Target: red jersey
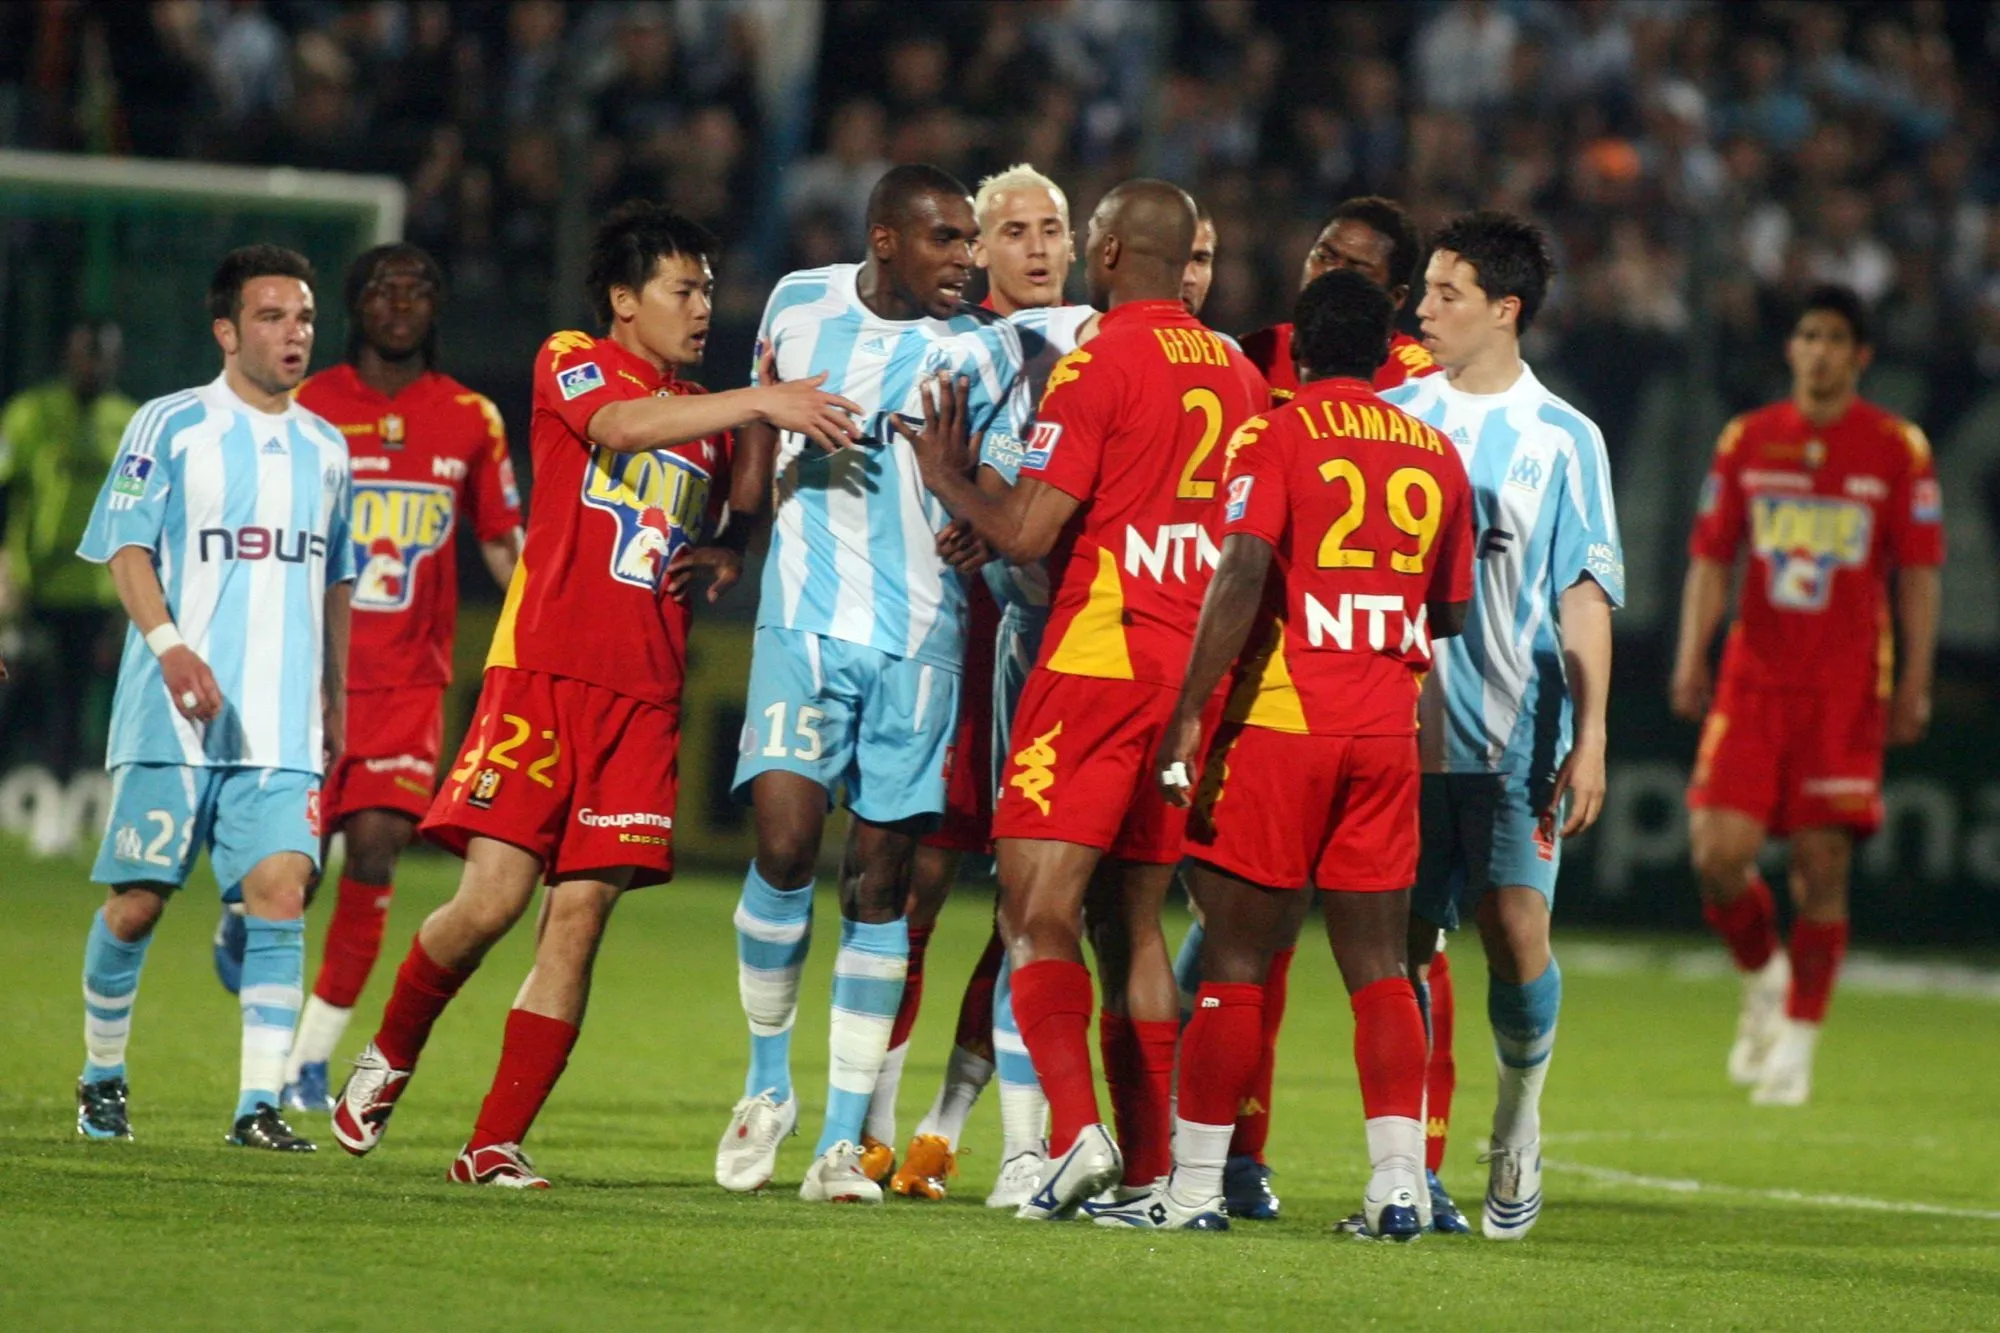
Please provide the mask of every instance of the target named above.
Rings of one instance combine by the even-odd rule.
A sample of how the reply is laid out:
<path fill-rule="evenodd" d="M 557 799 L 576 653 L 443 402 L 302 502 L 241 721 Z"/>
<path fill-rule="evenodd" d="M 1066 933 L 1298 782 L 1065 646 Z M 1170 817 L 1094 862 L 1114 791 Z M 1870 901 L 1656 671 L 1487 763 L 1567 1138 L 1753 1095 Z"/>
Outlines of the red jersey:
<path fill-rule="evenodd" d="M 591 442 L 587 426 L 598 409 L 625 399 L 706 392 L 701 387 L 661 373 L 614 341 L 568 330 L 549 337 L 536 357 L 532 392 L 531 449 L 537 500 L 528 526 L 525 549 L 506 599 L 487 665 L 515 667 L 585 681 L 661 707 L 677 708 L 683 680 L 690 608 L 665 592 L 668 562 L 681 548 L 701 540 L 725 500 L 733 440 L 727 433 L 667 448 L 622 455 Z"/>
<path fill-rule="evenodd" d="M 458 598 L 456 554 L 452 538 L 463 511 L 480 541 L 499 540 L 521 524 L 520 506 L 502 420 L 491 401 L 442 373 L 428 371 L 392 398 L 367 385 L 350 364 L 341 364 L 306 380 L 296 394 L 299 403 L 336 426 L 347 440 L 353 476 L 352 532 L 355 569 L 348 683 L 350 690 L 446 685 L 450 681 Z"/>
<path fill-rule="evenodd" d="M 1281 402 L 1294 397 L 1300 388 L 1292 352 L 1293 324 L 1286 322 L 1252 333 L 1242 339 L 1242 348 L 1270 384 L 1274 401 Z M 1388 356 L 1372 377 L 1372 388 L 1384 392 L 1409 380 L 1439 372 L 1441 368 L 1420 341 L 1401 331 L 1392 334 Z"/>
<path fill-rule="evenodd" d="M 1936 566 L 1944 557 L 1940 494 L 1927 441 L 1919 427 L 1858 398 L 1842 417 L 1826 427 L 1814 426 L 1787 400 L 1734 419 L 1723 431 L 1704 487 L 1689 550 L 1696 557 L 1731 563 L 1747 540 L 1751 557 L 1724 660 L 1724 671 L 1748 685 L 1818 691 L 1847 684 L 1886 697 L 1892 685 L 1888 578 L 1895 566 Z"/>
<path fill-rule="evenodd" d="M 1225 468 L 1221 443 L 1270 401 L 1268 387 L 1243 355 L 1188 314 L 1178 301 L 1130 301 L 1103 315 L 1096 338 L 1065 356 L 1051 369 L 1021 471 L 1080 501 L 1049 557 L 1052 605 L 1038 665 L 1060 673 L 1177 685 L 1183 677 L 1203 594 L 1219 558 L 1219 485 Z"/>
<path fill-rule="evenodd" d="M 1304 386 L 1292 401 L 1242 428 L 1229 443 L 1224 535 L 1245 532 L 1270 543 L 1276 554 L 1260 612 L 1228 701 L 1225 719 L 1286 732 L 1364 736 L 1414 734 L 1421 675 L 1432 660 L 1427 607 L 1470 600 L 1473 592 L 1473 522 L 1469 480 L 1457 451 L 1433 428 L 1385 403 L 1360 379 L 1325 379 Z"/>

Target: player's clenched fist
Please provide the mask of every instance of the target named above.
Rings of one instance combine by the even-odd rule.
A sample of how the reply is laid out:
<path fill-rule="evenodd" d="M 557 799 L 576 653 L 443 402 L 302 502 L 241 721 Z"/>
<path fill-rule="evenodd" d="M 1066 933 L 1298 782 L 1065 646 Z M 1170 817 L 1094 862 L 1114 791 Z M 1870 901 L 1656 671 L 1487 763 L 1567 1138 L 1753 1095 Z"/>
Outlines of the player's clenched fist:
<path fill-rule="evenodd" d="M 213 720 L 222 711 L 224 699 L 210 668 L 192 649 L 183 644 L 166 649 L 159 657 L 161 672 L 176 708 L 191 721 L 205 723 Z"/>
<path fill-rule="evenodd" d="M 1705 717 L 1712 699 L 1712 674 L 1705 660 L 1677 665 L 1673 675 L 1669 693 L 1670 705 L 1675 715 L 1685 721 L 1699 722 Z"/>
<path fill-rule="evenodd" d="M 1201 737 L 1201 718 L 1178 711 L 1165 730 L 1162 744 L 1155 762 L 1156 779 L 1167 804 L 1184 809 L 1191 804 L 1194 780 L 1199 771 L 1199 749 Z"/>

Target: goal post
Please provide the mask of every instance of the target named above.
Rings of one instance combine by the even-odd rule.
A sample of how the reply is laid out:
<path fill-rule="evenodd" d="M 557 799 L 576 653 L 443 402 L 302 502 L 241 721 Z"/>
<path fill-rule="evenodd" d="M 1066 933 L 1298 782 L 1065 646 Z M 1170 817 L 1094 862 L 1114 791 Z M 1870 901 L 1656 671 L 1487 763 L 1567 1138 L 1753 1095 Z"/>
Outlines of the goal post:
<path fill-rule="evenodd" d="M 320 274 L 319 364 L 345 340 L 345 320 L 337 299 L 345 266 L 364 248 L 402 236 L 407 203 L 406 188 L 392 177 L 0 149 L 0 396 L 57 371 L 65 332 L 78 318 L 115 319 L 124 331 L 122 387 L 140 399 L 213 378 L 217 358 L 201 312 L 207 283 L 218 257 L 234 246 L 262 240 L 290 246 L 306 254 Z"/>

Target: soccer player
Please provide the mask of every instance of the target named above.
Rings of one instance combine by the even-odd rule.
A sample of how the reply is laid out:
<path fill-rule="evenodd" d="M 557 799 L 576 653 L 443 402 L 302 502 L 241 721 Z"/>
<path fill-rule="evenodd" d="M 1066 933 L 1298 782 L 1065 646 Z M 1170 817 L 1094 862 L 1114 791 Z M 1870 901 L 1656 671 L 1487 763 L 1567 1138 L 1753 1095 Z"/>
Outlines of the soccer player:
<path fill-rule="evenodd" d="M 1393 201 L 1373 196 L 1352 198 L 1337 207 L 1302 264 L 1301 289 L 1328 271 L 1356 270 L 1384 288 L 1398 314 L 1404 306 L 1422 254 L 1421 236 L 1405 210 Z M 1281 949 L 1275 956 L 1264 986 L 1265 1055 L 1244 1101 L 1228 1166 L 1226 1194 L 1230 1216 L 1250 1220 L 1275 1220 L 1282 1205 L 1270 1185 L 1271 1169 L 1263 1158 L 1269 1132 L 1277 1039 L 1285 1010 L 1292 952 Z M 1282 323 L 1246 336 L 1242 347 L 1271 383 L 1276 402 L 1288 400 L 1299 389 L 1292 345 L 1294 324 Z M 1437 372 L 1435 362 L 1418 341 L 1395 330 L 1387 354 L 1370 378 L 1377 391 L 1393 387 L 1408 378 Z M 1440 1019 L 1442 1100 L 1447 1108 L 1451 1083 L 1449 1027 L 1452 1000 L 1446 966 L 1439 960 L 1431 966 L 1429 1014 Z M 1176 974 L 1184 1015 L 1189 1015 L 1199 978 L 1203 932 L 1198 905 L 1190 904 L 1197 916 L 1176 960 Z M 1444 1229 L 1464 1228 L 1441 1183 L 1430 1181 L 1439 1206 L 1435 1213 Z M 1442 1119 L 1433 1116 L 1438 1125 L 1429 1149 L 1441 1161 L 1443 1145 Z M 1310 906 L 1304 894 L 1288 900 L 1301 914 Z M 1423 980 L 1418 980 L 1420 1000 L 1427 996 Z"/>
<path fill-rule="evenodd" d="M 744 436 L 743 467 L 776 498 L 734 791 L 754 805 L 758 844 L 737 911 L 740 992 L 752 1038 L 744 1092 L 717 1147 L 716 1179 L 726 1190 L 751 1191 L 769 1184 L 781 1140 L 795 1129 L 798 1112 L 789 1063 L 800 967 L 809 948 L 813 878 L 828 808 L 840 789 L 853 817 L 840 876 L 841 936 L 833 977 L 829 1094 L 824 1125 L 800 1192 L 809 1201 L 879 1203 L 882 1189 L 860 1165 L 859 1144 L 900 1001 L 908 960 L 907 902 L 914 842 L 944 811 L 947 756 L 955 732 L 966 631 L 966 592 L 947 548 L 956 529 L 919 483 L 915 459 L 892 423 L 924 415 L 918 384 L 939 369 L 976 379 L 973 416 L 994 449 L 1020 436 L 1027 413 L 1018 339 L 1008 323 L 963 301 L 978 223 L 968 191 L 939 168 L 911 164 L 887 171 L 870 194 L 866 260 L 787 274 L 770 295 L 758 338 L 782 379 L 829 373 L 828 385 L 857 401 L 863 418 L 856 444 L 829 451 L 797 434 L 755 429 Z"/>
<path fill-rule="evenodd" d="M 619 208 L 596 232 L 588 258 L 586 286 L 605 337 L 565 330 L 544 342 L 534 368 L 530 447 L 541 492 L 490 650 L 482 693 L 465 746 L 419 830 L 466 860 L 456 895 L 426 918 L 400 968 L 379 1029 L 360 1055 L 333 1111 L 334 1137 L 356 1156 L 378 1144 L 440 1013 L 531 902 L 538 878 L 548 884 L 536 925 L 534 964 L 508 1015 L 498 1068 L 469 1141 L 450 1166 L 451 1181 L 517 1188 L 547 1188 L 520 1147 L 579 1036 L 596 950 L 613 907 L 625 890 L 666 881 L 673 874 L 678 718 L 693 581 L 705 571 L 712 602 L 740 573 L 741 539 L 707 542 L 728 483 L 731 429 L 766 419 L 828 439 L 847 439 L 846 403 L 809 380 L 708 395 L 676 372 L 701 361 L 709 324 L 713 238 L 695 222 L 643 200 Z"/>
<path fill-rule="evenodd" d="M 348 678 L 349 726 L 345 753 L 328 778 L 321 809 L 327 834 L 344 833 L 346 854 L 319 972 L 300 1018 L 286 1075 L 285 1109 L 331 1111 L 327 1066 L 381 948 L 396 862 L 431 803 L 442 736 L 443 693 L 450 680 L 457 601 L 456 534 L 463 516 L 497 585 L 506 589 L 522 546 L 520 507 L 501 417 L 491 401 L 438 371 L 436 321 L 443 295 L 443 275 L 430 255 L 411 244 L 388 244 L 364 252 L 349 269 L 345 288 L 350 331 L 347 361 L 305 381 L 298 402 L 342 430 L 355 479 L 352 530 L 356 576 Z"/>
<path fill-rule="evenodd" d="M 1047 613 L 1047 574 L 1037 563 L 1023 568 L 993 561 L 969 587 L 970 612 L 958 734 L 953 749 L 944 823 L 920 839 L 913 864 L 910 918 L 910 969 L 892 1033 L 890 1053 L 870 1104 L 870 1139 L 893 1131 L 895 1086 L 921 994 L 922 959 L 932 923 L 965 855 L 990 855 L 995 748 L 1003 748 L 1015 702 L 1036 652 Z M 1003 1141 L 999 1172 L 986 1206 L 1016 1208 L 1032 1194 L 1045 1156 L 1046 1103 L 1013 1019 L 997 926 L 965 987 L 943 1083 L 888 1183 L 895 1193 L 915 1199 L 941 1200 L 948 1191 L 965 1122 L 990 1079 L 999 1074 Z M 1055 361 L 1074 348 L 1078 327 L 1098 313 L 1090 307 L 1060 305 L 1073 251 L 1068 201 L 1058 185 L 1028 164 L 1017 164 L 981 182 L 973 199 L 979 231 L 972 259 L 987 275 L 986 307 L 1011 320 L 1021 340 L 1029 402 L 1036 401 Z M 985 461 L 996 479 L 1012 482 L 1020 459 L 993 452 Z"/>
<path fill-rule="evenodd" d="M 1240 1102 L 1262 1063 L 1264 982 L 1276 954 L 1294 947 L 1303 914 L 1290 901 L 1311 883 L 1323 890 L 1327 932 L 1355 1014 L 1354 1046 L 1373 1172 L 1363 1198 L 1367 1235 L 1407 1241 L 1419 1236 L 1425 1040 L 1415 992 L 1404 969 L 1409 895 L 1418 857 L 1417 699 L 1434 640 L 1462 628 L 1472 585 L 1470 486 L 1456 453 L 1436 431 L 1381 403 L 1367 382 L 1386 351 L 1395 309 L 1382 287 L 1359 273 L 1332 271 L 1308 284 L 1296 304 L 1293 346 L 1301 389 L 1287 405 L 1241 426 L 1228 445 L 1224 550 L 1206 597 L 1187 672 L 1155 769 L 1171 804 L 1196 807 L 1188 829 L 1188 881 L 1205 920 L 1203 976 L 1182 1046 L 1173 1176 L 1145 1196 L 1095 1214 L 1098 1224 L 1156 1229 L 1227 1230 L 1223 1184 Z M 1202 716 L 1226 673 L 1233 676 L 1222 723 L 1203 757 Z"/>
<path fill-rule="evenodd" d="M 1423 756 L 1422 850 L 1412 902 L 1411 965 L 1429 964 L 1441 928 L 1455 930 L 1464 912 L 1477 922 L 1489 968 L 1488 1009 L 1500 1069 L 1481 1229 L 1492 1239 L 1527 1235 L 1542 1208 L 1539 1106 L 1560 1007 L 1561 975 L 1550 946 L 1550 916 L 1563 839 L 1585 831 L 1601 812 L 1605 780 L 1605 717 L 1611 657 L 1610 614 L 1624 597 L 1624 570 L 1605 448 L 1597 426 L 1542 385 L 1519 355 L 1519 340 L 1542 304 L 1554 268 L 1545 236 L 1533 224 L 1509 214 L 1482 210 L 1451 219 L 1433 239 L 1419 314 L 1425 344 L 1445 370 L 1386 391 L 1383 397 L 1442 432 L 1458 450 L 1472 482 L 1478 550 L 1475 593 L 1465 632 L 1444 645 L 1425 684 L 1419 734 Z"/>
<path fill-rule="evenodd" d="M 1704 724 L 1689 793 L 1692 851 L 1706 918 L 1726 943 L 1744 979 L 1742 1011 L 1727 1070 L 1758 1105 L 1800 1105 L 1809 1098 L 1815 1047 L 1847 941 L 1849 872 L 1855 843 L 1880 828 L 1883 747 L 1918 741 L 1928 724 L 1944 548 L 1940 494 L 1926 437 L 1918 427 L 1857 396 L 1872 351 L 1867 316 L 1858 296 L 1844 287 L 1821 287 L 1808 295 L 1785 348 L 1794 383 L 1790 398 L 1735 419 L 1721 433 L 1692 534 L 1672 692 L 1674 710 Z M 1790 838 L 1790 891 L 1796 912 L 1787 951 L 1780 947 L 1771 892 L 1755 861 L 1768 837 Z M 1727 609 L 1733 565 L 1746 544 L 1750 552 L 1718 684 L 1713 685 L 1707 652 Z"/>
<path fill-rule="evenodd" d="M 1077 917 L 1099 861 L 1111 861 L 1131 942 L 1127 997 L 1145 991 L 1162 1016 L 1131 1006 L 1133 1018 L 1174 1017 L 1173 979 L 1157 913 L 1179 854 L 1185 817 L 1161 800 L 1148 769 L 1186 659 L 1193 618 L 1215 558 L 1221 440 L 1268 401 L 1268 388 L 1243 358 L 1187 314 L 1178 297 L 1197 225 L 1193 201 L 1170 183 L 1139 179 L 1111 190 L 1091 218 L 1085 247 L 1092 304 L 1105 312 L 1097 337 L 1058 364 L 1050 377 L 1017 484 L 1002 497 L 986 495 L 971 479 L 949 431 L 933 423 L 919 451 L 925 484 L 1002 556 L 1017 563 L 1052 556 L 1053 599 L 1049 627 L 1014 723 L 995 821 L 1001 888 L 1000 920 L 1013 963 L 1013 1004 L 1053 1116 L 1050 1163 L 1022 1218 L 1070 1217 L 1085 1199 L 1128 1175 L 1117 1145 L 1099 1117 L 1086 1034 L 1094 996 L 1081 956 Z M 1166 1118 L 1165 1078 L 1112 1086 L 1124 1120 Z"/>
<path fill-rule="evenodd" d="M 312 268 L 304 257 L 280 246 L 254 245 L 229 252 L 211 278 L 208 307 L 224 367 L 216 381 L 144 404 L 128 428 L 78 548 L 84 558 L 107 565 L 131 621 L 119 670 L 107 758 L 114 801 L 92 877 L 111 888 L 88 933 L 83 974 L 87 1059 L 78 1086 L 78 1129 L 90 1138 L 130 1138 L 125 1055 L 140 974 L 154 926 L 204 848 L 225 896 L 245 905 L 239 1090 L 229 1143 L 292 1153 L 315 1149 L 279 1116 L 280 1092 L 303 985 L 305 898 L 319 857 L 319 786 L 327 761 L 341 753 L 352 558 L 348 453 L 339 431 L 291 400 L 311 358 L 315 311 Z"/>
<path fill-rule="evenodd" d="M 1359 196 L 1338 204 L 1302 263 L 1301 288 L 1325 272 L 1344 269 L 1359 271 L 1385 289 L 1399 314 L 1406 303 L 1422 257 L 1422 238 L 1403 206 L 1380 196 Z M 1244 337 L 1243 348 L 1272 385 L 1274 397 L 1282 401 L 1297 392 L 1299 386 L 1292 349 L 1293 325 L 1281 323 Z M 1425 344 L 1398 330 L 1391 337 L 1389 352 L 1371 379 L 1376 390 L 1387 390 L 1412 379 L 1438 373 L 1438 364 Z"/>

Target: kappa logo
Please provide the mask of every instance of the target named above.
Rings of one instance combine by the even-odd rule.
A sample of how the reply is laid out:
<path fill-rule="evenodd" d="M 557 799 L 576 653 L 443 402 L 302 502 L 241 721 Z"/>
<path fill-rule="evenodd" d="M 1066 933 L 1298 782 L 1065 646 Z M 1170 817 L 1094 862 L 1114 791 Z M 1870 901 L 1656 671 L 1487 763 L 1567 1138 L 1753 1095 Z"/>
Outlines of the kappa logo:
<path fill-rule="evenodd" d="M 399 611 L 410 607 L 421 564 L 449 546 L 455 519 L 455 490 L 449 485 L 369 479 L 355 484 L 351 525 L 357 576 L 353 596 L 355 609 L 373 611 Z"/>
<path fill-rule="evenodd" d="M 1052 394 L 1060 387 L 1079 379 L 1083 367 L 1091 361 L 1091 353 L 1079 347 L 1059 359 L 1052 368 L 1045 383 L 1040 406 L 1045 406 Z"/>
<path fill-rule="evenodd" d="M 1013 756 L 1013 762 L 1021 769 L 1008 782 L 1046 816 L 1052 812 L 1045 794 L 1056 780 L 1053 769 L 1059 757 L 1052 743 L 1062 733 L 1063 724 L 1059 721 L 1052 729 L 1044 733 Z"/>
<path fill-rule="evenodd" d="M 602 370 L 595 362 L 585 362 L 556 373 L 558 386 L 565 400 L 569 401 L 588 393 L 604 388 L 606 383 Z"/>

